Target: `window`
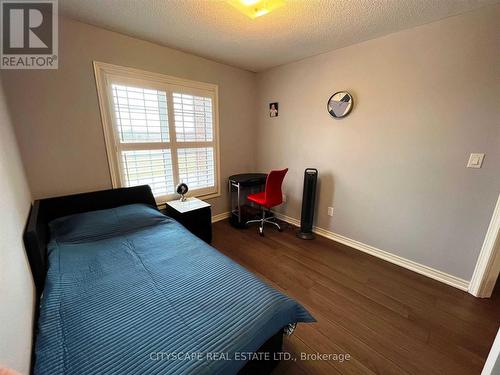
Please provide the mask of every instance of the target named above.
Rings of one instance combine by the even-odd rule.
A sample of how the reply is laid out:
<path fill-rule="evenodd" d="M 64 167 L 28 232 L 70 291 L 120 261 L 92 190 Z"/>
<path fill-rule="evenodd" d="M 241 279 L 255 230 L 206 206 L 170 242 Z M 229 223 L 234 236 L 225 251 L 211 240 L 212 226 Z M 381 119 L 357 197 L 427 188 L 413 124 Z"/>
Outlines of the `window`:
<path fill-rule="evenodd" d="M 207 197 L 220 195 L 219 187 L 217 89 L 216 85 L 185 80 L 173 77 L 98 62 L 94 62 L 94 66 L 109 164 L 114 187 L 131 186 L 149 184 L 159 204 L 175 197 L 175 186 L 182 181 L 187 184 L 191 195 Z"/>

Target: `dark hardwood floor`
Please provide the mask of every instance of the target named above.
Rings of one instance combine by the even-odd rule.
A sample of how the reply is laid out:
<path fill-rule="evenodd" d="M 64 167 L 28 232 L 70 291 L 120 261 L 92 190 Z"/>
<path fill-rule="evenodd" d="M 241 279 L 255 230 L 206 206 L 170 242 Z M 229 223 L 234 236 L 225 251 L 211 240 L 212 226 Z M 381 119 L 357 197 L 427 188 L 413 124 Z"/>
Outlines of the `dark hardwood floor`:
<path fill-rule="evenodd" d="M 227 221 L 214 223 L 214 237 L 213 246 L 260 277 L 265 281 L 298 301 L 313 314 L 318 323 L 299 324 L 294 334 L 285 339 L 285 349 L 296 357 L 298 361 L 283 361 L 273 373 L 278 374 L 453 374 L 480 374 L 500 322 L 500 293 L 496 292 L 492 299 L 477 299 L 466 293 L 387 262 L 319 236 L 314 241 L 304 241 L 295 237 L 294 228 L 288 225 L 281 234 L 270 226 L 264 238 L 260 238 L 255 227 L 244 230 L 233 229 Z M 341 362 L 332 360 L 300 360 L 300 353 L 326 353 L 349 354 L 352 359 Z"/>

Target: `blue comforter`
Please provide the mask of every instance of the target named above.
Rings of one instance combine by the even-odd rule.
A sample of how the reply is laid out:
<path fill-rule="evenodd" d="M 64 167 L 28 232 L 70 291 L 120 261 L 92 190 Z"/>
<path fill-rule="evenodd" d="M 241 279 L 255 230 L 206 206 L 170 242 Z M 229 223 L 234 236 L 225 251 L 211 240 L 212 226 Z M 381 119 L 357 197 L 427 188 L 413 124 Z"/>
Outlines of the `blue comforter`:
<path fill-rule="evenodd" d="M 183 374 L 187 373 L 228 374 L 236 373 L 245 364 L 246 352 L 255 351 L 282 327 L 294 322 L 310 322 L 314 320 L 302 306 L 260 281 L 257 277 L 191 234 L 177 222 L 144 205 L 130 205 L 108 210 L 97 211 L 60 218 L 50 223 L 51 239 L 48 247 L 49 266 L 41 310 L 36 348 L 35 374 Z"/>

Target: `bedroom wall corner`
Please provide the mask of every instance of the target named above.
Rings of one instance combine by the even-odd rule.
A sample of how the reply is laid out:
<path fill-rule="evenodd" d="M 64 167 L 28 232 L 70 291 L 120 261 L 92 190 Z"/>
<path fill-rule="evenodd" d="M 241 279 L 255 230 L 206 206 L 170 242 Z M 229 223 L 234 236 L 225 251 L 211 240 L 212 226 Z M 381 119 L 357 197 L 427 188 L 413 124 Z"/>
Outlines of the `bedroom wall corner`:
<path fill-rule="evenodd" d="M 216 215 L 230 210 L 227 183 L 229 175 L 254 171 L 256 162 L 255 151 L 257 139 L 254 131 L 256 90 L 255 73 L 230 66 L 187 53 L 76 21 L 63 16 L 59 18 L 59 68 L 54 70 L 7 70 L 2 73 L 9 111 L 16 125 L 15 129 L 21 155 L 25 166 L 27 179 L 34 199 L 107 189 L 112 187 L 93 70 L 93 60 L 196 81 L 217 84 L 219 89 L 219 123 L 221 195 L 207 201 L 212 204 L 212 213 Z"/>
<path fill-rule="evenodd" d="M 31 195 L 25 175 L 11 121 L 7 108 L 2 83 L 0 79 L 0 229 L 0 358 L 0 367 L 6 367 L 14 369 L 23 374 L 29 374 L 32 340 L 33 315 L 34 303 L 34 287 L 22 239 L 23 232 L 31 205 Z"/>
<path fill-rule="evenodd" d="M 500 135 L 498 103 L 499 94 L 498 29 L 500 5 L 496 4 L 470 12 L 388 35 L 268 70 L 258 74 L 257 168 L 262 170 L 290 167 L 284 186 L 287 202 L 278 212 L 294 219 L 300 219 L 304 167 L 318 167 L 319 175 L 315 226 L 324 230 L 451 275 L 466 281 L 470 280 L 498 197 L 500 182 Z M 348 90 L 354 97 L 354 109 L 345 119 L 333 119 L 326 109 L 327 100 L 335 91 Z M 480 169 L 466 169 L 469 154 L 474 152 L 485 153 L 485 161 Z M 279 117 L 269 118 L 268 104 L 279 101 Z M 329 216 L 327 207 L 334 207 L 333 216 Z"/>

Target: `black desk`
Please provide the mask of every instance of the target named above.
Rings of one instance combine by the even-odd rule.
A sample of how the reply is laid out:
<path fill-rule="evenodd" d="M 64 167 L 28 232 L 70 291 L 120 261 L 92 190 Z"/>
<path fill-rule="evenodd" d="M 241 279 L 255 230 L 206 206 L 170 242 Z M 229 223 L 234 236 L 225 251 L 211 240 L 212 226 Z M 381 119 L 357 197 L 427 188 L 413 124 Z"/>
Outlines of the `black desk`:
<path fill-rule="evenodd" d="M 243 174 L 238 174 L 229 177 L 229 189 L 231 196 L 231 213 L 230 222 L 235 226 L 241 228 L 245 226 L 246 219 L 242 210 L 247 194 L 256 191 L 263 191 L 266 183 L 267 175 L 266 173 L 247 173 Z"/>

